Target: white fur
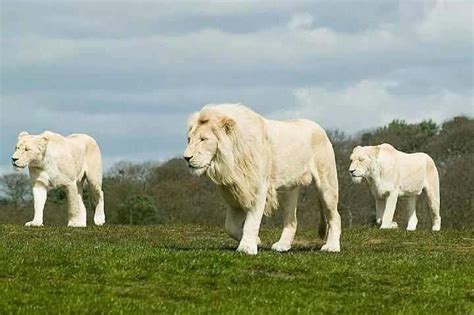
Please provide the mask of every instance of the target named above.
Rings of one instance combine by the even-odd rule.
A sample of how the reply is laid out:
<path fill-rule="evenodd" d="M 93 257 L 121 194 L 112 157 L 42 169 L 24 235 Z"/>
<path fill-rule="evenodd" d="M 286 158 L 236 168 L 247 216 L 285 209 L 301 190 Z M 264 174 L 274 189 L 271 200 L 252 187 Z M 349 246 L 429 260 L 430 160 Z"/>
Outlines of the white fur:
<path fill-rule="evenodd" d="M 409 221 L 406 229 L 410 231 L 416 230 L 418 221 L 416 215 L 416 204 L 417 196 L 424 195 L 431 211 L 433 231 L 439 231 L 441 227 L 439 185 L 439 178 L 437 169 L 431 157 L 424 153 L 418 153 L 408 154 L 397 150 L 389 144 L 382 144 L 378 146 L 356 147 L 351 156 L 350 171 L 356 183 L 360 183 L 362 179 L 366 180 L 376 201 L 376 219 L 382 229 L 391 229 L 399 227 L 397 223 L 393 222 L 393 218 L 398 198 L 402 197 L 407 199 Z"/>
<path fill-rule="evenodd" d="M 271 247 L 277 251 L 288 251 L 291 247 L 297 228 L 296 211 L 300 185 L 308 185 L 314 180 L 320 198 L 322 219 L 320 229 L 321 237 L 328 240 L 321 250 L 332 252 L 340 251 L 341 220 L 337 211 L 338 195 L 338 185 L 334 152 L 331 144 L 324 130 L 313 122 L 307 120 L 277 121 L 266 119 L 244 106 L 237 104 L 224 104 L 222 105 L 208 105 L 190 118 L 188 129 L 188 144 L 184 156 L 193 172 L 198 175 L 205 174 L 220 187 L 224 197 L 230 206 L 226 218 L 226 229 L 229 235 L 240 242 L 238 251 L 252 255 L 257 254 L 258 236 L 261 221 L 264 214 L 268 215 L 280 205 L 283 211 L 284 227 L 280 240 Z"/>
<path fill-rule="evenodd" d="M 30 135 L 25 132 L 19 134 L 17 146 L 12 158 L 14 167 L 18 169 L 28 167 L 33 190 L 34 202 L 34 218 L 25 226 L 43 226 L 43 212 L 49 188 L 64 187 L 67 193 L 69 218 L 68 226 L 75 227 L 86 227 L 86 209 L 82 198 L 84 181 L 87 180 L 91 188 L 92 194 L 96 202 L 94 221 L 97 226 L 105 224 L 104 201 L 102 189 L 102 164 L 100 150 L 94 139 L 87 135 L 79 134 L 64 137 L 58 134 L 47 131 L 39 135 Z"/>

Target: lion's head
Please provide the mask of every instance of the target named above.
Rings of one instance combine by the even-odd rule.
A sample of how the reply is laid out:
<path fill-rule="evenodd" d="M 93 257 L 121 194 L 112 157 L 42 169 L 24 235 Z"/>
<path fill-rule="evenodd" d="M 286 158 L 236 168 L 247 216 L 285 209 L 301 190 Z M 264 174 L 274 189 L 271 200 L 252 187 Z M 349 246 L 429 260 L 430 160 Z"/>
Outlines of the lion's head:
<path fill-rule="evenodd" d="M 373 168 L 376 161 L 378 151 L 378 147 L 369 146 L 363 147 L 357 146 L 353 151 L 350 157 L 351 161 L 349 171 L 352 177 L 353 182 L 357 183 L 361 183 L 364 178 L 368 178 L 371 174 Z"/>
<path fill-rule="evenodd" d="M 237 201 L 245 208 L 251 207 L 255 202 L 261 179 L 261 155 L 264 150 L 264 140 L 263 123 L 260 116 L 239 104 L 232 104 L 214 105 L 205 105 L 200 112 L 191 116 L 188 125 L 188 144 L 183 156 L 193 173 L 199 175 L 205 174 L 215 183 L 223 187 Z M 271 204 L 276 204 L 272 199 Z"/>
<path fill-rule="evenodd" d="M 16 170 L 22 169 L 30 165 L 34 166 L 41 163 L 45 152 L 48 141 L 47 135 L 30 135 L 26 132 L 21 132 L 18 137 L 18 141 L 16 145 L 15 150 L 12 156 L 12 163 Z"/>
<path fill-rule="evenodd" d="M 213 167 L 217 156 L 225 147 L 229 145 L 229 136 L 233 129 L 235 122 L 229 117 L 217 115 L 208 111 L 204 110 L 199 113 L 194 114 L 190 119 L 188 125 L 188 142 L 187 147 L 184 153 L 184 157 L 193 173 L 200 175 L 205 174 L 207 170 Z"/>

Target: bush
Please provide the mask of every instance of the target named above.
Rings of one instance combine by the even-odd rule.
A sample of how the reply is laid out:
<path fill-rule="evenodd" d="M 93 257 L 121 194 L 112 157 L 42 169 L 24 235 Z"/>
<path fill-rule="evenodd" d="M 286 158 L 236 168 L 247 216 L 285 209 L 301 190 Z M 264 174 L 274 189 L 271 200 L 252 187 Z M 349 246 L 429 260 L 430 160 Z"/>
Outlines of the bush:
<path fill-rule="evenodd" d="M 134 195 L 127 198 L 118 208 L 118 220 L 120 224 L 141 225 L 151 224 L 157 222 L 157 214 L 155 204 L 153 197 L 146 195 Z"/>

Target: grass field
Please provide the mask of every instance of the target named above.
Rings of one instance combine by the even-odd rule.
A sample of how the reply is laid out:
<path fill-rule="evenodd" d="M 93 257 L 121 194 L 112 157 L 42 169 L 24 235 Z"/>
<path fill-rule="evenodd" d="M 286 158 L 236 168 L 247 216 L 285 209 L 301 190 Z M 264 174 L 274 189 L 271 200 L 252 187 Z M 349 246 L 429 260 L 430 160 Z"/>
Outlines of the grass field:
<path fill-rule="evenodd" d="M 264 246 L 257 257 L 249 257 L 234 253 L 236 243 L 229 239 L 221 228 L 190 226 L 155 226 L 145 227 L 111 226 L 100 228 L 70 229 L 62 227 L 29 228 L 2 225 L 0 229 L 0 314 L 19 313 L 41 314 L 45 313 L 124 314 L 177 313 L 292 314 L 296 313 L 395 314 L 474 314 L 474 230 L 431 232 L 380 231 L 373 229 L 360 229 L 346 230 L 342 240 L 342 254 L 320 253 L 318 249 L 322 243 L 317 240 L 315 231 L 299 232 L 294 250 L 286 254 L 275 253 L 269 250 L 270 244 L 278 238 L 278 230 L 264 228 L 261 235 Z"/>

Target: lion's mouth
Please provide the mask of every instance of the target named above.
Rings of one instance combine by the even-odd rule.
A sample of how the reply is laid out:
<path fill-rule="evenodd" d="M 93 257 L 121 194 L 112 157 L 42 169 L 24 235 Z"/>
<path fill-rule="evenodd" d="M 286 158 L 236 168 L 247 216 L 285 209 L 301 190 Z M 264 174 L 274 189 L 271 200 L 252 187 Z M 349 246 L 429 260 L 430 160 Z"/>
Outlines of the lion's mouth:
<path fill-rule="evenodd" d="M 351 178 L 353 182 L 358 184 L 362 182 L 363 180 L 363 176 L 357 175 L 352 175 Z"/>
<path fill-rule="evenodd" d="M 206 169 L 210 166 L 209 165 L 201 166 L 197 166 L 189 164 L 189 168 L 193 170 L 201 170 Z"/>
<path fill-rule="evenodd" d="M 15 170 L 21 170 L 25 168 L 27 166 L 25 165 L 19 165 L 15 162 L 13 163 L 12 164 Z"/>
<path fill-rule="evenodd" d="M 200 176 L 206 173 L 210 166 L 210 164 L 209 164 L 202 166 L 198 166 L 189 164 L 189 169 L 192 174 Z"/>

